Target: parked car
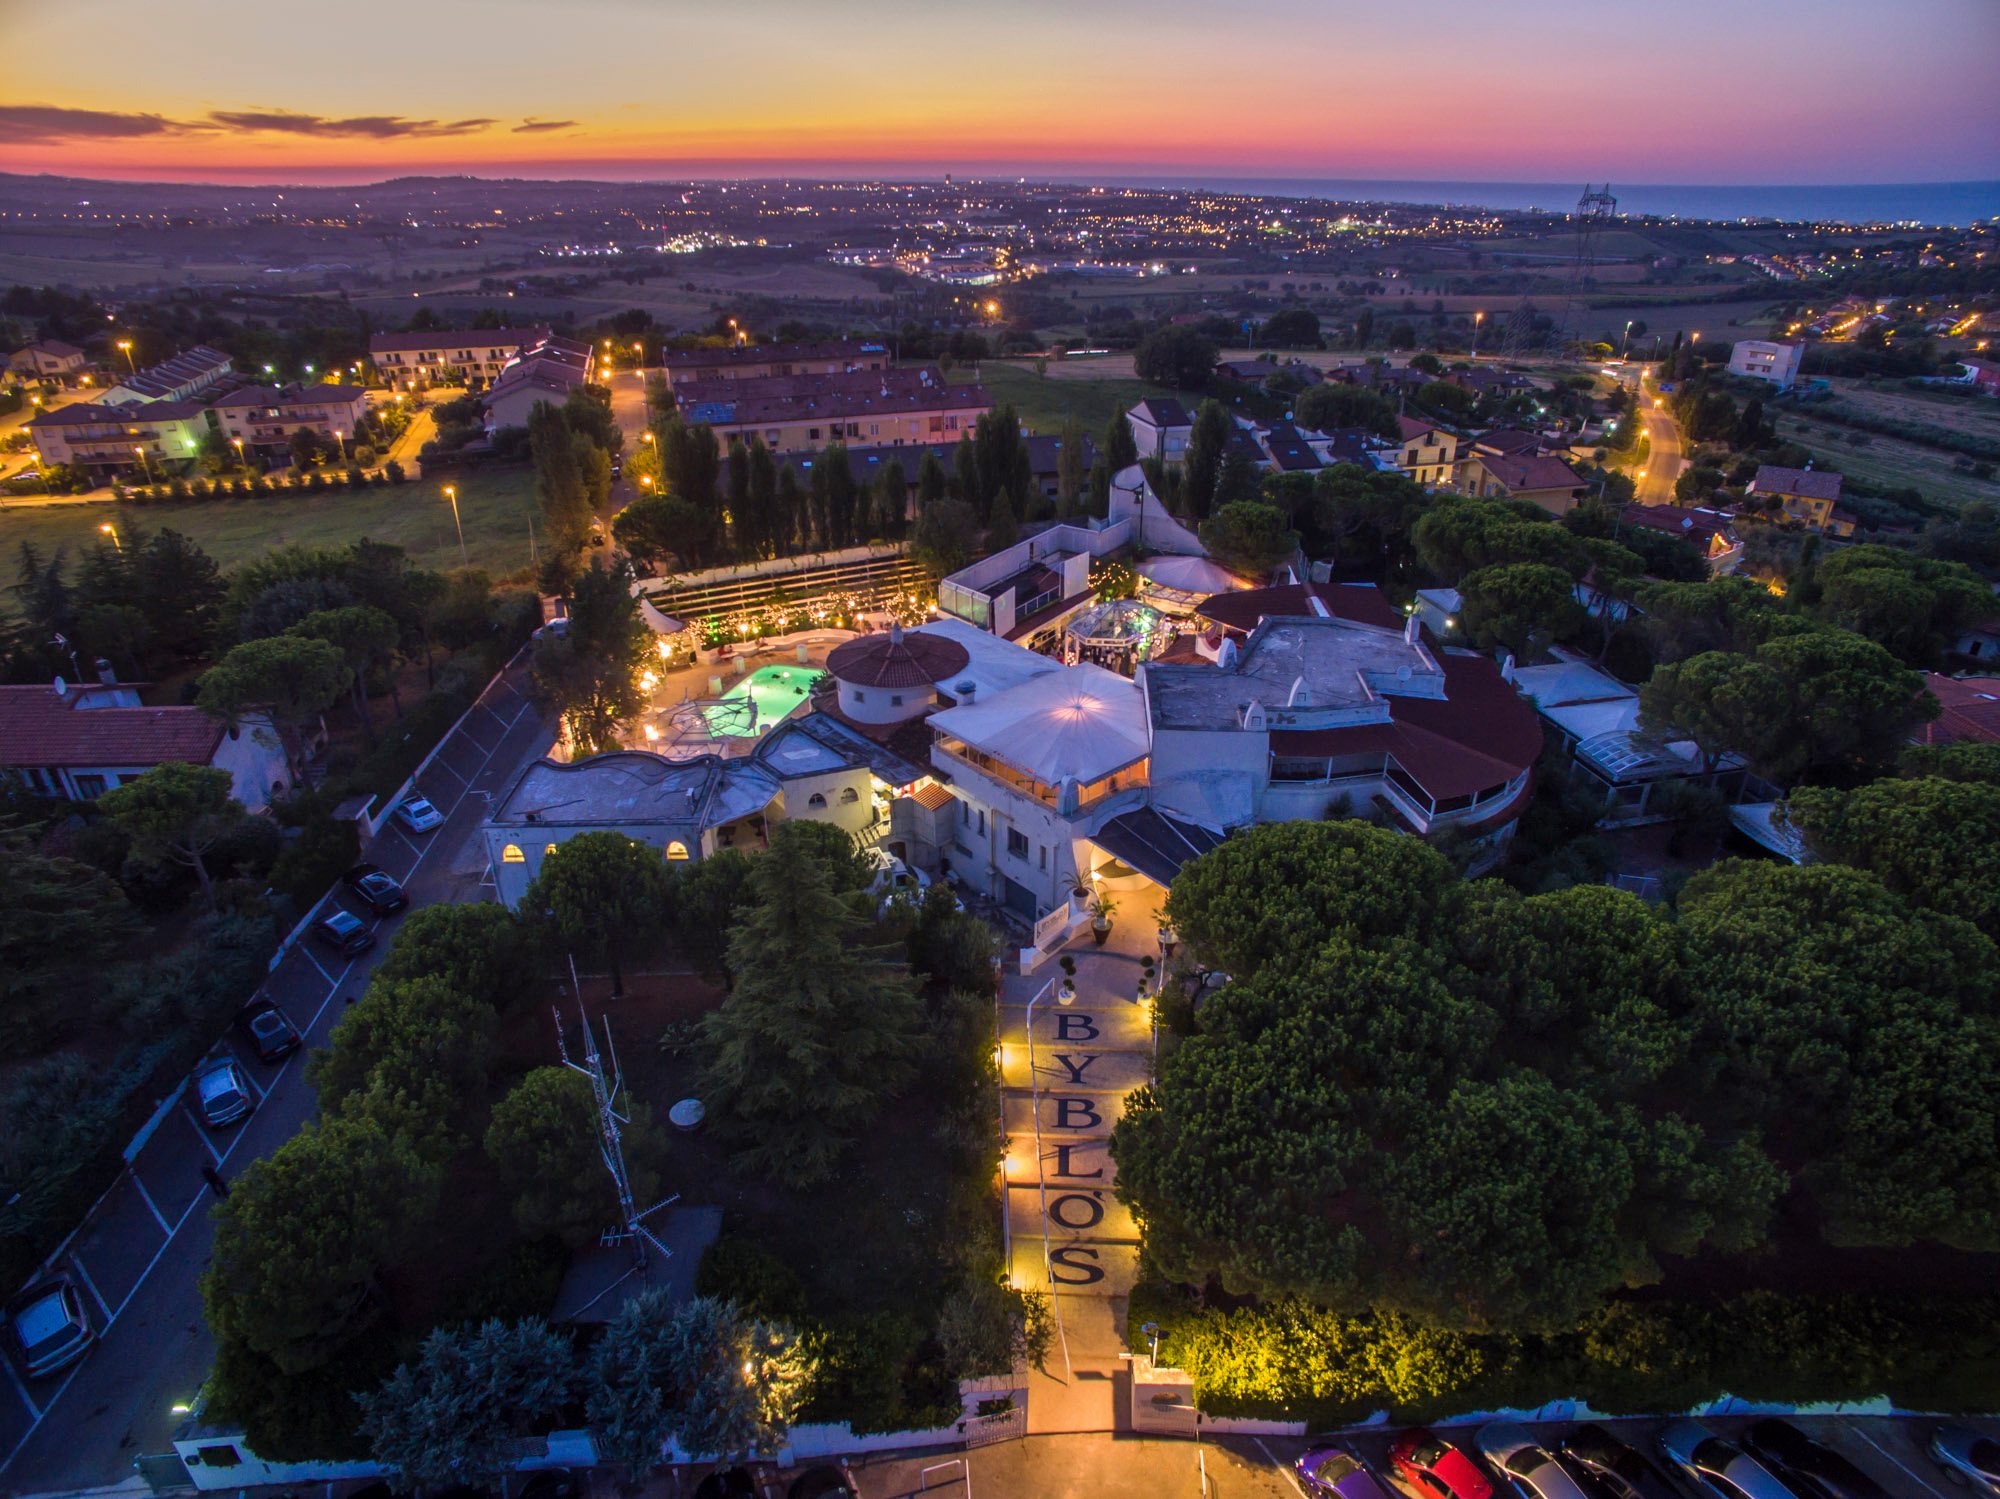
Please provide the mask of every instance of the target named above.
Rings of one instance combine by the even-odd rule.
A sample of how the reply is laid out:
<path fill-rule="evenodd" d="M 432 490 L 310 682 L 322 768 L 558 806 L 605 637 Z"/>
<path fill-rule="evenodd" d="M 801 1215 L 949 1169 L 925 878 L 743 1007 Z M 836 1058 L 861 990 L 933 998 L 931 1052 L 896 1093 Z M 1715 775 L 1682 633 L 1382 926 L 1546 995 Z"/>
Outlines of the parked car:
<path fill-rule="evenodd" d="M 1886 1489 L 1843 1456 L 1792 1424 L 1776 1417 L 1758 1420 L 1742 1436 L 1742 1444 L 1747 1450 L 1812 1499 L 1889 1499 Z"/>
<path fill-rule="evenodd" d="M 1590 1476 L 1611 1499 L 1681 1499 L 1680 1491 L 1650 1458 L 1593 1422 L 1577 1428 L 1559 1443 L 1559 1453 Z"/>
<path fill-rule="evenodd" d="M 1391 1493 L 1354 1453 L 1341 1446 L 1326 1446 L 1309 1450 L 1296 1461 L 1295 1470 L 1300 1487 L 1308 1499 L 1392 1499 Z"/>
<path fill-rule="evenodd" d="M 81 1359 L 96 1336 L 78 1288 L 68 1275 L 56 1274 L 30 1287 L 7 1304 L 8 1335 L 28 1378 L 41 1378 L 54 1373 Z"/>
<path fill-rule="evenodd" d="M 365 951 L 373 945 L 374 937 L 360 918 L 345 910 L 335 910 L 311 924 L 311 933 L 316 939 L 342 953 L 355 954 Z"/>
<path fill-rule="evenodd" d="M 254 1109 L 254 1097 L 247 1078 L 233 1059 L 222 1057 L 208 1060 L 195 1072 L 191 1086 L 202 1121 L 211 1129 L 221 1129 L 245 1119 Z"/>
<path fill-rule="evenodd" d="M 1670 1423 L 1657 1438 L 1663 1454 L 1702 1495 L 1718 1499 L 1802 1499 L 1798 1494 L 1757 1459 L 1693 1420 L 1682 1419 Z"/>
<path fill-rule="evenodd" d="M 1523 1499 L 1590 1499 L 1575 1478 L 1521 1425 L 1509 1422 L 1492 1422 L 1480 1428 L 1474 1440 L 1490 1464 Z"/>
<path fill-rule="evenodd" d="M 345 872 L 341 880 L 354 895 L 378 914 L 390 914 L 405 909 L 409 904 L 409 898 L 401 885 L 383 870 L 371 863 L 361 863 Z"/>
<path fill-rule="evenodd" d="M 303 1041 L 296 1027 L 276 1004 L 267 999 L 256 999 L 245 1005 L 238 1013 L 235 1024 L 255 1051 L 260 1061 L 269 1062 L 278 1060 L 299 1049 Z"/>
<path fill-rule="evenodd" d="M 1449 1445 L 1427 1429 L 1415 1428 L 1400 1433 L 1391 1442 L 1390 1457 L 1395 1470 L 1421 1494 L 1439 1499 L 1492 1499 L 1493 1485 L 1468 1455 Z"/>
<path fill-rule="evenodd" d="M 1929 1451 L 1945 1472 L 1976 1492 L 2000 1496 L 2000 1441 L 1966 1427 L 1947 1424 L 1938 1426 L 1933 1432 L 1928 1445 Z"/>
<path fill-rule="evenodd" d="M 444 820 L 443 815 L 425 797 L 418 796 L 407 799 L 398 805 L 393 814 L 394 820 L 406 831 L 420 834 L 436 829 Z"/>

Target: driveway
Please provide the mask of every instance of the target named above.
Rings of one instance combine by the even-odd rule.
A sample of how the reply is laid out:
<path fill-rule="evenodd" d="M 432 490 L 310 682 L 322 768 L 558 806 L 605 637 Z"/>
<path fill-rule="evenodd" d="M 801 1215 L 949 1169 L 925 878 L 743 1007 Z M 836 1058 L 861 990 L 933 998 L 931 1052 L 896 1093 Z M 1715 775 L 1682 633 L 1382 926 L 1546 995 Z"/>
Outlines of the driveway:
<path fill-rule="evenodd" d="M 213 1354 L 197 1285 L 210 1254 L 213 1230 L 201 1169 L 212 1165 L 228 1180 L 291 1137 L 316 1108 L 300 1052 L 275 1065 L 259 1064 L 232 1034 L 224 1040 L 261 1096 L 248 1121 L 221 1134 L 206 1131 L 178 1098 L 166 1102 L 130 1163 L 57 1259 L 85 1289 L 101 1338 L 86 1360 L 52 1379 L 27 1383 L 14 1363 L 0 1356 L 0 1494 L 72 1492 L 129 1481 L 135 1456 L 163 1453 L 208 1370 Z M 414 906 L 487 898 L 489 881 L 478 831 L 492 798 L 518 768 L 550 747 L 554 731 L 527 697 L 524 659 L 485 692 L 417 782 L 417 789 L 447 815 L 443 826 L 414 839 L 390 824 L 369 844 L 364 856 L 404 882 Z M 361 994 L 400 917 L 374 918 L 339 892 L 324 897 L 318 908 L 344 904 L 378 933 L 373 950 L 349 960 L 303 941 L 285 949 L 258 992 L 285 1010 L 311 1047 L 323 1046 L 346 1005 Z"/>

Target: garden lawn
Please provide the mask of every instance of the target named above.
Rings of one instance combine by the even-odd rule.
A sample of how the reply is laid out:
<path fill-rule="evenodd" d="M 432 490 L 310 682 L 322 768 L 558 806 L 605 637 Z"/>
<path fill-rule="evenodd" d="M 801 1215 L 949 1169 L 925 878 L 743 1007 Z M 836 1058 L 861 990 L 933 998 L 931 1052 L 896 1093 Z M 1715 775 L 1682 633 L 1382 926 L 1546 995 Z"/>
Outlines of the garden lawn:
<path fill-rule="evenodd" d="M 443 482 L 455 483 L 469 562 L 499 577 L 526 570 L 530 565 L 529 522 L 532 515 L 538 527 L 531 472 L 524 468 L 466 470 L 446 477 L 363 489 L 117 506 L 105 502 L 0 506 L 0 555 L 10 573 L 21 542 L 31 542 L 46 554 L 64 546 L 72 556 L 101 537 L 100 526 L 108 521 L 124 532 L 135 523 L 150 531 L 171 528 L 189 535 L 226 570 L 284 545 L 340 547 L 365 537 L 404 546 L 417 564 L 443 569 L 461 564 L 451 508 L 442 493 Z"/>

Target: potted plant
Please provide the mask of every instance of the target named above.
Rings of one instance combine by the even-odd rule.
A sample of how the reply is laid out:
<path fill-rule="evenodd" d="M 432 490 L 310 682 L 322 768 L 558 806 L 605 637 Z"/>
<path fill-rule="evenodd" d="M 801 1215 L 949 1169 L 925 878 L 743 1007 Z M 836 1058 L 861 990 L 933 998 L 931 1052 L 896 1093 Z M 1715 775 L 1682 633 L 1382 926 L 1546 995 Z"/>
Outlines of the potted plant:
<path fill-rule="evenodd" d="M 1091 886 L 1086 876 L 1079 872 L 1072 879 L 1070 894 L 1072 918 L 1082 914 L 1088 907 L 1092 892 Z"/>
<path fill-rule="evenodd" d="M 1091 927 L 1094 942 L 1100 947 L 1106 943 L 1112 927 L 1111 919 L 1117 904 L 1114 898 L 1107 893 L 1100 893 L 1091 900 L 1089 907 L 1092 916 Z"/>
<path fill-rule="evenodd" d="M 1064 952 L 1059 958 L 1059 966 L 1064 975 L 1058 998 L 1059 1005 L 1069 1006 L 1074 1003 L 1076 996 L 1075 980 L 1076 964 L 1074 956 Z"/>

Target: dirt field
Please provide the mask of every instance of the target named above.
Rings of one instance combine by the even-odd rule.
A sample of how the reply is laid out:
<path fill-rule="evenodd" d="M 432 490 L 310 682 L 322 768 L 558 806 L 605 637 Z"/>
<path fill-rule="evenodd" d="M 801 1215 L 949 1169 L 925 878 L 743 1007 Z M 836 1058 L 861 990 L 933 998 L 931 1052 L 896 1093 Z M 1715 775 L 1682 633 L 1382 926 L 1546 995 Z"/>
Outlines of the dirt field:
<path fill-rule="evenodd" d="M 1866 446 L 1854 447 L 1846 439 L 1856 429 L 1811 423 L 1804 421 L 1788 412 L 1777 419 L 1780 437 L 1800 442 L 1823 456 L 1823 461 L 1854 480 L 1881 487 L 1914 487 L 1930 498 L 1955 506 L 1976 500 L 2000 502 L 2000 481 L 1977 479 L 1953 466 L 1955 456 L 1936 448 L 1874 434 L 1860 434 L 1869 438 Z"/>

